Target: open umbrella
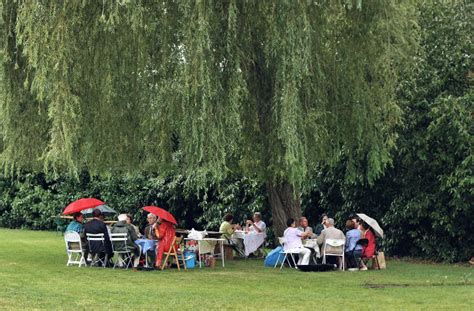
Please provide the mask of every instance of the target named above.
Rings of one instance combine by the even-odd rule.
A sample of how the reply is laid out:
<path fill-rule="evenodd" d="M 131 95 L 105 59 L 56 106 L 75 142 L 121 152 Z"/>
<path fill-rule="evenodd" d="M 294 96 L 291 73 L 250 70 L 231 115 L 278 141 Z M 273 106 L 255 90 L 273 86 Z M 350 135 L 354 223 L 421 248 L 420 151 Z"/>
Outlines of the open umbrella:
<path fill-rule="evenodd" d="M 147 207 L 143 207 L 143 210 L 147 211 L 159 217 L 164 220 L 169 222 L 173 224 L 177 224 L 177 222 L 173 215 L 167 211 L 159 207 L 153 206 L 145 206 Z"/>
<path fill-rule="evenodd" d="M 84 215 L 84 216 L 88 217 L 92 216 L 93 211 L 96 209 L 100 210 L 104 216 L 112 216 L 118 213 L 113 209 L 106 205 L 99 205 L 99 206 L 92 208 L 86 209 L 81 211 Z"/>
<path fill-rule="evenodd" d="M 384 233 L 382 228 L 381 228 L 376 220 L 362 213 L 358 213 L 357 216 L 358 216 L 364 221 L 374 230 L 376 234 L 382 238 L 384 238 Z"/>
<path fill-rule="evenodd" d="M 97 207 L 97 206 L 105 204 L 103 201 L 93 198 L 83 198 L 78 200 L 77 200 L 68 205 L 63 212 L 63 214 L 67 215 L 68 214 L 73 214 L 81 211 L 87 209 Z"/>

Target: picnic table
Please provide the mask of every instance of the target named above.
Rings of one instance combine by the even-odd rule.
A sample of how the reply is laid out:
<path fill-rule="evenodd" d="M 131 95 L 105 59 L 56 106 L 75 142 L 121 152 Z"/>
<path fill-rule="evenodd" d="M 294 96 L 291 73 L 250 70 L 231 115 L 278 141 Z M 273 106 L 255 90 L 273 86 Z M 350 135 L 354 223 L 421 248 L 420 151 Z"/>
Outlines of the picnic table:
<path fill-rule="evenodd" d="M 145 255 L 145 263 L 146 267 L 149 267 L 148 262 L 148 258 L 147 253 L 149 250 L 153 250 L 155 253 L 156 255 L 156 248 L 158 241 L 154 240 L 146 239 L 138 239 L 133 242 L 139 246 L 140 246 L 142 254 Z"/>
<path fill-rule="evenodd" d="M 250 232 L 246 233 L 246 232 L 241 230 L 237 230 L 233 233 L 232 238 L 237 239 L 242 239 L 243 241 L 245 256 L 249 256 L 250 254 L 254 252 L 264 243 L 266 236 L 266 234 L 262 232 L 259 233 L 255 232 Z"/>
<path fill-rule="evenodd" d="M 316 258 L 320 258 L 321 257 L 320 253 L 320 249 L 318 243 L 317 244 L 317 239 L 306 239 L 302 241 L 304 247 L 311 249 L 315 251 L 315 256 Z"/>

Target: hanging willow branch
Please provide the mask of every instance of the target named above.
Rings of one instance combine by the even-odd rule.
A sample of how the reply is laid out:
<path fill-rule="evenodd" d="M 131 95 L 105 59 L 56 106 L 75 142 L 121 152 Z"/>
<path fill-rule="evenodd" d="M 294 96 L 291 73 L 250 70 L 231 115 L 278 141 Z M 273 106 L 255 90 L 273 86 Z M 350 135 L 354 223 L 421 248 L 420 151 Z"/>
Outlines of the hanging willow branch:
<path fill-rule="evenodd" d="M 342 155 L 350 159 L 351 173 L 362 170 L 369 179 L 375 178 L 390 161 L 390 151 L 394 144 L 393 128 L 400 116 L 393 96 L 397 81 L 397 67 L 413 44 L 413 10 L 410 2 L 342 1 L 240 1 L 236 0 L 214 1 L 17 1 L 4 0 L 2 14 L 6 38 L 2 55 L 5 97 L 1 107 L 3 139 L 2 163 L 5 168 L 28 168 L 77 171 L 84 169 L 99 173 L 119 171 L 150 170 L 157 172 L 178 171 L 200 182 L 210 178 L 217 180 L 235 171 L 267 181 L 287 181 L 296 185 L 302 182 L 310 169 L 320 163 L 330 163 Z"/>

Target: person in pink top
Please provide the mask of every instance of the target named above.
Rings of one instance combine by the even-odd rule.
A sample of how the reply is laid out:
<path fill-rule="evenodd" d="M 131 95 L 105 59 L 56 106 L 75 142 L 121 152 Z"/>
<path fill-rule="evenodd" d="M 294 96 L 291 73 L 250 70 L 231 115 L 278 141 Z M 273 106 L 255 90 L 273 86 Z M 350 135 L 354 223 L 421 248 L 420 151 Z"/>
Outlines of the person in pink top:
<path fill-rule="evenodd" d="M 376 248 L 376 240 L 375 235 L 370 227 L 367 223 L 363 222 L 361 224 L 364 236 L 362 236 L 368 240 L 368 245 L 362 249 L 362 255 L 361 270 L 367 270 L 367 267 L 365 263 L 374 256 Z"/>
<path fill-rule="evenodd" d="M 288 227 L 284 232 L 285 243 L 284 244 L 284 251 L 290 251 L 299 255 L 298 265 L 308 265 L 311 253 L 309 249 L 304 247 L 301 240 L 307 237 L 312 233 L 310 232 L 303 232 L 296 228 L 296 224 L 294 219 L 290 218 L 287 222 Z"/>

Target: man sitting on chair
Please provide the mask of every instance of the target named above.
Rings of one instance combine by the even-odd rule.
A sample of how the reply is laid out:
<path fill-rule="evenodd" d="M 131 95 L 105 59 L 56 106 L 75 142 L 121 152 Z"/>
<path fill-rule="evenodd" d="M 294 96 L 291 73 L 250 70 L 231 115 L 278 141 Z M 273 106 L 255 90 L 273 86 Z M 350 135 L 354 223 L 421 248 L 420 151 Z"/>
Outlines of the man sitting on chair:
<path fill-rule="evenodd" d="M 104 245 L 102 245 L 102 242 L 96 241 L 91 241 L 90 252 L 100 254 L 100 259 L 103 260 L 106 256 L 109 260 L 113 254 L 110 240 L 107 227 L 103 221 L 103 217 L 102 212 L 98 209 L 94 209 L 92 214 L 94 219 L 85 224 L 84 229 L 85 234 L 89 233 L 90 234 L 100 234 L 100 233 L 104 234 Z M 104 264 L 109 265 L 109 262 Z"/>
<path fill-rule="evenodd" d="M 127 219 L 127 214 L 120 214 L 118 217 L 118 222 L 111 228 L 111 233 L 127 233 L 127 239 L 126 246 L 127 250 L 133 253 L 134 259 L 133 267 L 135 268 L 138 266 L 140 255 L 140 249 L 138 245 L 133 242 L 138 239 L 136 232 L 132 225 L 128 224 Z M 120 247 L 117 241 L 114 245 L 114 247 Z"/>
<path fill-rule="evenodd" d="M 297 228 L 301 231 L 307 233 L 305 232 L 309 232 L 309 233 L 306 238 L 307 239 L 312 239 L 316 238 L 316 236 L 313 232 L 313 229 L 308 225 L 308 221 L 306 217 L 300 217 L 300 226 Z"/>
<path fill-rule="evenodd" d="M 321 234 L 318 236 L 317 241 L 318 244 L 323 246 L 324 248 L 324 245 L 327 239 L 341 239 L 345 240 L 345 236 L 343 232 L 340 230 L 334 227 L 334 220 L 333 218 L 329 218 L 326 223 L 326 229 L 322 230 Z M 341 255 L 344 251 L 341 245 L 341 247 L 335 247 L 328 245 L 326 247 L 326 252 L 336 254 L 340 253 Z M 328 258 L 330 263 L 335 263 L 334 257 L 332 256 L 328 256 Z"/>
<path fill-rule="evenodd" d="M 284 246 L 284 250 L 295 254 L 295 253 L 299 255 L 298 265 L 308 265 L 311 253 L 311 251 L 303 246 L 302 240 L 311 234 L 308 232 L 303 232 L 296 228 L 296 224 L 293 218 L 287 219 L 287 224 L 288 228 L 284 232 L 285 243 Z"/>

